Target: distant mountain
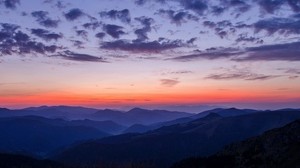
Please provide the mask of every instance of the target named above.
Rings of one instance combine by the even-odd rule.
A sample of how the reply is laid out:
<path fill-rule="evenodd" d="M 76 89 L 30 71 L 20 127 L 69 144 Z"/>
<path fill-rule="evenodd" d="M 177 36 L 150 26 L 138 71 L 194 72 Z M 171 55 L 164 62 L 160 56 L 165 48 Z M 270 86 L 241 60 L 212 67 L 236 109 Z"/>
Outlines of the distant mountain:
<path fill-rule="evenodd" d="M 81 126 L 75 124 L 71 124 L 67 121 L 60 119 L 49 119 L 41 117 L 33 116 L 27 116 L 21 117 L 0 118 L 0 152 L 8 152 L 13 153 L 28 154 L 34 156 L 39 156 L 43 157 L 52 152 L 60 149 L 70 145 L 76 142 L 100 138 L 107 136 L 109 136 L 109 134 L 101 131 L 93 127 Z"/>
<path fill-rule="evenodd" d="M 117 166 L 124 165 L 142 165 L 150 167 L 167 167 L 177 161 L 190 156 L 206 156 L 211 155 L 230 143 L 240 141 L 253 136 L 256 136 L 270 129 L 280 127 L 290 122 L 300 118 L 300 111 L 269 111 L 267 112 L 260 112 L 237 116 L 227 117 L 223 117 L 219 114 L 213 113 L 203 118 L 194 120 L 190 122 L 178 124 L 162 127 L 158 129 L 141 134 L 126 134 L 104 138 L 100 140 L 92 141 L 74 146 L 55 156 L 53 158 L 64 163 L 76 165 L 85 164 L 96 164 L 104 166 L 113 163 Z"/>
<path fill-rule="evenodd" d="M 164 126 L 168 126 L 176 124 L 186 123 L 192 121 L 196 119 L 202 118 L 212 113 L 219 114 L 219 115 L 224 117 L 235 116 L 244 115 L 254 113 L 259 111 L 256 110 L 244 109 L 228 108 L 230 109 L 216 108 L 217 109 L 208 110 L 188 117 L 176 118 L 178 119 L 162 122 L 156 123 L 149 125 L 141 125 L 143 124 L 132 125 L 122 132 L 125 133 L 142 133 L 159 128 Z"/>
<path fill-rule="evenodd" d="M 251 167 L 259 167 L 288 168 L 299 168 L 300 166 L 300 120 L 297 120 L 281 128 L 272 129 L 257 137 L 251 138 L 241 142 L 232 144 L 226 147 L 221 151 L 216 154 L 206 158 L 201 157 L 197 158 L 192 158 L 186 159 L 173 165 L 172 168 L 203 168 L 226 167 L 230 168 Z"/>
<path fill-rule="evenodd" d="M 179 112 L 162 110 L 150 110 L 138 108 L 134 108 L 126 112 L 119 111 L 107 109 L 103 110 L 99 110 L 99 111 L 90 116 L 90 119 L 97 120 L 111 120 L 120 124 L 125 125 L 142 124 L 144 125 L 171 120 L 177 119 L 178 118 L 191 116 L 193 114 L 183 112 Z"/>
<path fill-rule="evenodd" d="M 27 156 L 12 154 L 6 154 L 0 153 L 0 167 L 3 168 L 65 168 L 67 167 L 53 161 L 47 160 L 40 160 L 32 158 Z"/>
<path fill-rule="evenodd" d="M 42 106 L 38 107 L 31 107 L 23 109 L 12 110 L 4 108 L 0 108 L 0 117 L 5 117 L 22 116 L 26 116 L 31 115 L 44 117 L 51 118 L 60 118 L 72 120 L 77 119 L 83 119 L 87 118 L 87 116 L 98 111 L 98 109 L 88 108 L 83 107 L 67 106 Z"/>

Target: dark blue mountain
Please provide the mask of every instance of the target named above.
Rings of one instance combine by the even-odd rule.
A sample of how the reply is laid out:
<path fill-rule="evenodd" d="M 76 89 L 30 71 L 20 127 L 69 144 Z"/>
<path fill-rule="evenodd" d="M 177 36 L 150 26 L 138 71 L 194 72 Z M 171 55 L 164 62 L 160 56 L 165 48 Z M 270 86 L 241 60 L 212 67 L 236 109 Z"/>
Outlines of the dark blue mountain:
<path fill-rule="evenodd" d="M 34 156 L 39 156 L 43 157 L 52 152 L 60 149 L 70 145 L 76 142 L 100 138 L 107 136 L 109 136 L 109 134 L 92 127 L 82 126 L 77 125 L 61 119 L 50 119 L 34 116 L 23 116 L 25 117 L 20 117 L 0 118 L 0 152 L 4 152 L 26 154 Z"/>
<path fill-rule="evenodd" d="M 206 156 L 211 155 L 230 143 L 240 141 L 250 137 L 259 135 L 268 130 L 279 127 L 300 118 L 300 111 L 269 111 L 265 112 L 260 112 L 237 116 L 226 117 L 213 113 L 203 118 L 197 119 L 187 123 L 181 123 L 169 126 L 162 127 L 158 129 L 141 134 L 128 134 L 104 138 L 99 140 L 92 141 L 74 146 L 55 156 L 53 158 L 64 163 L 76 165 L 95 164 L 106 166 L 114 162 L 114 166 L 127 165 L 146 165 L 149 167 L 167 167 L 177 161 L 190 156 Z"/>
<path fill-rule="evenodd" d="M 91 119 L 96 120 L 111 120 L 120 124 L 125 125 L 141 124 L 146 125 L 164 121 L 173 120 L 179 118 L 191 116 L 193 114 L 183 112 L 179 112 L 162 110 L 150 110 L 138 108 L 134 108 L 126 112 L 119 111 L 107 109 L 103 110 L 100 110 L 92 115 L 91 114 Z"/>
<path fill-rule="evenodd" d="M 224 148 L 219 152 L 211 156 L 207 157 L 196 157 L 185 159 L 173 165 L 172 168 L 205 168 L 226 167 L 230 168 L 251 167 L 268 167 L 285 168 L 289 167 L 291 168 L 295 168 L 299 167 L 300 163 L 300 120 L 297 120 L 283 127 L 270 130 L 259 136 L 252 138 L 247 139 L 247 140 L 229 145 Z"/>

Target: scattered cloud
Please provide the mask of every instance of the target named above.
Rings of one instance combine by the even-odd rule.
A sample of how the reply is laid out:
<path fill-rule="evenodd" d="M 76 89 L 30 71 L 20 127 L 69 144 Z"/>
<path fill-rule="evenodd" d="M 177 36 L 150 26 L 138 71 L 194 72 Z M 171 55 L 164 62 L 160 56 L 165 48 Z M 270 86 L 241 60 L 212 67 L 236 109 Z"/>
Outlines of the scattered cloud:
<path fill-rule="evenodd" d="M 104 30 L 107 34 L 116 39 L 120 38 L 121 34 L 122 35 L 126 33 L 122 30 L 124 28 L 121 26 L 110 24 L 105 25 L 103 27 L 103 32 Z"/>
<path fill-rule="evenodd" d="M 177 25 L 181 25 L 182 23 L 186 23 L 188 21 L 198 21 L 199 19 L 199 18 L 185 11 L 179 11 L 177 12 L 173 10 L 167 10 L 161 9 L 158 11 L 158 15 L 159 14 L 163 16 L 167 16 L 171 21 L 171 23 L 175 23 Z"/>
<path fill-rule="evenodd" d="M 73 21 L 85 15 L 85 13 L 81 10 L 77 8 L 74 8 L 68 11 L 68 12 L 64 14 L 65 18 L 70 21 Z"/>
<path fill-rule="evenodd" d="M 288 35 L 291 34 L 299 34 L 300 32 L 300 17 L 291 17 L 289 18 L 278 18 L 264 19 L 257 22 L 253 25 L 255 29 L 256 32 L 261 32 L 259 31 L 264 30 L 270 35 L 271 35 L 277 32 L 280 34 Z"/>
<path fill-rule="evenodd" d="M 134 52 L 156 53 L 159 53 L 165 50 L 172 49 L 173 49 L 186 46 L 187 45 L 180 40 L 172 40 L 162 39 L 164 40 L 159 40 L 147 42 L 133 41 L 123 40 L 119 40 L 107 42 L 103 42 L 101 45 L 101 48 L 105 49 L 114 50 L 120 50 Z"/>
<path fill-rule="evenodd" d="M 160 82 L 162 86 L 169 87 L 173 87 L 179 83 L 181 83 L 177 80 L 179 79 L 161 79 Z"/>
<path fill-rule="evenodd" d="M 134 32 L 137 36 L 136 42 L 140 42 L 144 41 L 148 39 L 148 37 L 147 33 L 152 31 L 151 25 L 154 23 L 154 19 L 147 17 L 143 17 L 145 16 L 136 18 L 134 19 L 138 21 L 143 25 L 143 27 L 135 30 Z"/>
<path fill-rule="evenodd" d="M 43 43 L 32 40 L 29 35 L 19 30 L 20 26 L 12 24 L 4 23 L 0 25 L 3 27 L 0 31 L 0 41 L 1 39 L 0 48 L 0 54 L 3 55 L 10 55 L 14 53 L 23 55 L 24 54 L 33 54 L 38 53 L 40 54 L 53 53 L 58 49 L 61 47 L 54 45 L 47 45 Z M 51 35 L 48 37 L 42 37 L 45 38 L 55 38 Z"/>
<path fill-rule="evenodd" d="M 222 80 L 266 80 L 276 78 L 281 76 L 279 75 L 269 75 L 256 73 L 252 72 L 247 68 L 240 68 L 234 67 L 230 69 L 223 68 L 221 73 L 214 73 L 209 75 L 205 77 L 205 79 Z"/>
<path fill-rule="evenodd" d="M 5 0 L 1 3 L 4 3 L 5 7 L 9 9 L 15 9 L 17 5 L 21 4 L 20 3 L 20 0 Z"/>
<path fill-rule="evenodd" d="M 46 41 L 55 40 L 57 40 L 63 37 L 61 34 L 54 33 L 52 32 L 47 31 L 49 30 L 39 29 L 31 29 L 31 33 L 41 38 Z"/>
<path fill-rule="evenodd" d="M 125 23 L 129 23 L 131 22 L 130 11 L 128 9 L 124 9 L 122 10 L 117 10 L 103 11 L 99 13 L 101 17 L 104 17 L 116 20 L 117 19 L 118 19 L 123 22 Z"/>
<path fill-rule="evenodd" d="M 48 28 L 56 28 L 58 26 L 59 20 L 53 20 L 50 18 L 48 16 L 49 13 L 45 11 L 34 11 L 36 12 L 32 12 L 31 15 L 36 18 L 36 21 L 41 25 Z"/>
<path fill-rule="evenodd" d="M 66 51 L 60 52 L 56 53 L 58 54 L 52 55 L 53 56 L 60 57 L 64 59 L 75 61 L 88 62 L 108 62 L 106 61 L 101 57 L 99 57 L 87 54 L 83 54 L 77 53 L 67 50 Z"/>
<path fill-rule="evenodd" d="M 252 47 L 246 48 L 247 56 L 233 59 L 233 60 L 238 61 L 300 61 L 300 42 L 294 42 L 292 43 L 277 44 L 269 45 L 264 45 L 256 47 Z"/>

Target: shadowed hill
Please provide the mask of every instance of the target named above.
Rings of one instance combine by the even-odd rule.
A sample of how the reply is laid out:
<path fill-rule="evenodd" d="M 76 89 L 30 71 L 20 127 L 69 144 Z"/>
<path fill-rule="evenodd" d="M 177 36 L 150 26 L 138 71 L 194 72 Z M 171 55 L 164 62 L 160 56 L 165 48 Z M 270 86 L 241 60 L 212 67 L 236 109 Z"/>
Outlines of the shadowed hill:
<path fill-rule="evenodd" d="M 223 117 L 217 114 L 210 114 L 209 116 L 186 123 L 178 124 L 167 126 L 142 134 L 128 134 L 104 138 L 100 140 L 90 142 L 77 145 L 54 157 L 57 160 L 70 164 L 86 164 L 91 163 L 101 165 L 112 163 L 119 165 L 139 163 L 143 163 L 157 167 L 166 167 L 179 160 L 189 156 L 207 156 L 212 154 L 223 148 L 225 145 L 258 135 L 270 129 L 280 127 L 290 122 L 300 118 L 300 111 L 269 111 L 231 117 Z"/>
<path fill-rule="evenodd" d="M 274 129 L 266 132 L 262 135 L 257 137 L 251 138 L 241 142 L 232 144 L 226 147 L 221 151 L 216 154 L 206 158 L 192 158 L 186 159 L 180 162 L 173 165 L 172 168 L 203 168 L 226 167 L 230 168 L 247 167 L 258 167 L 265 168 L 269 167 L 278 168 L 296 168 L 300 166 L 300 119 L 281 128 Z"/>

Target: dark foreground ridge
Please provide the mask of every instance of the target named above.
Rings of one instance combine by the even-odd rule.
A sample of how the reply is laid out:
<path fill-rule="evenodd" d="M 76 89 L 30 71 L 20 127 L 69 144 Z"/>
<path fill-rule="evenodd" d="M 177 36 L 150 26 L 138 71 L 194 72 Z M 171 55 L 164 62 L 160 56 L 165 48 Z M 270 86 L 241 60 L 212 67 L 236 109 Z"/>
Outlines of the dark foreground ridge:
<path fill-rule="evenodd" d="M 215 167 L 224 168 L 266 168 L 270 167 L 275 168 L 300 168 L 300 119 L 281 128 L 274 129 L 267 132 L 260 136 L 254 137 L 241 142 L 232 144 L 226 147 L 222 150 L 216 154 L 209 157 L 199 157 L 186 159 L 180 162 L 173 165 L 172 168 L 217 168 Z"/>

